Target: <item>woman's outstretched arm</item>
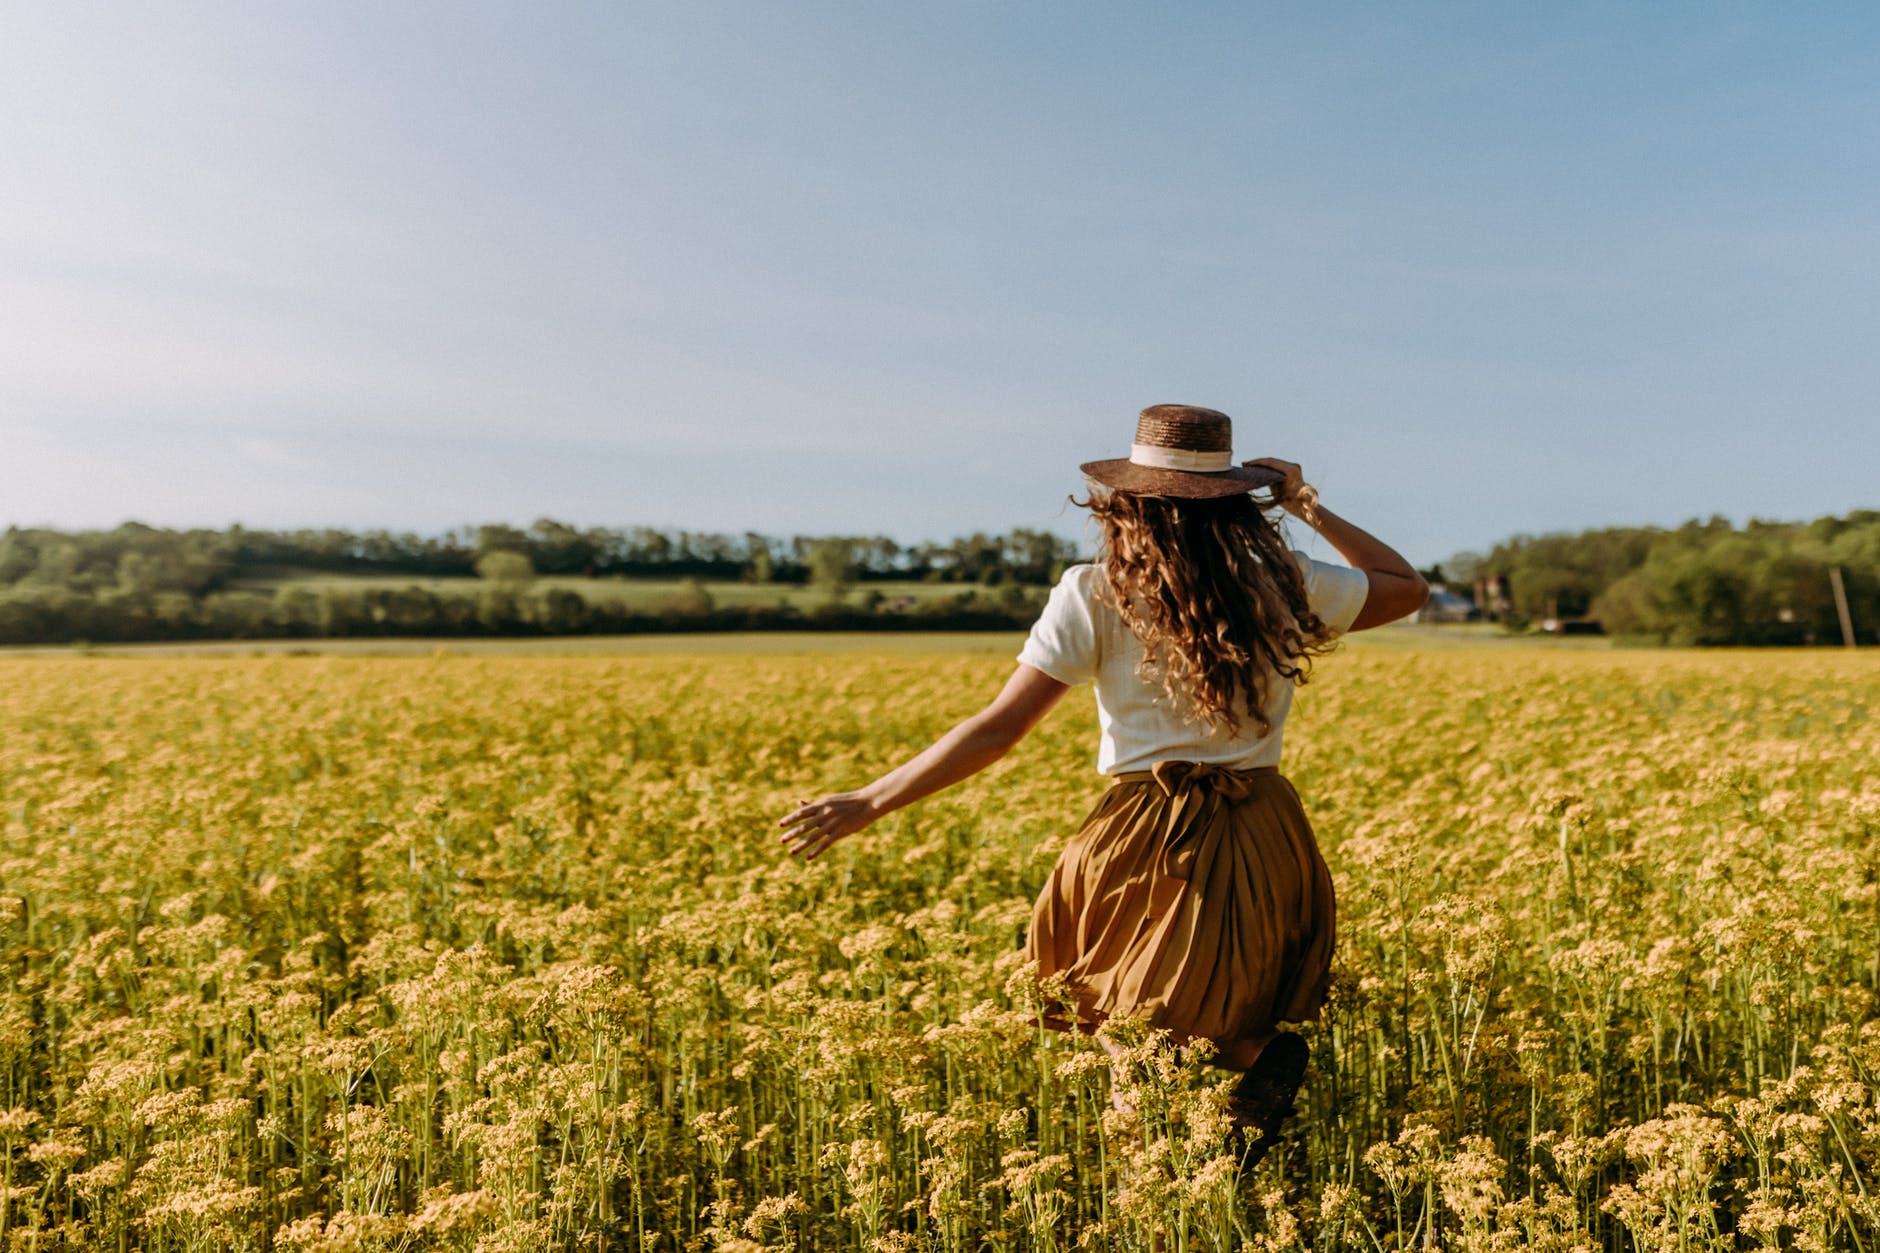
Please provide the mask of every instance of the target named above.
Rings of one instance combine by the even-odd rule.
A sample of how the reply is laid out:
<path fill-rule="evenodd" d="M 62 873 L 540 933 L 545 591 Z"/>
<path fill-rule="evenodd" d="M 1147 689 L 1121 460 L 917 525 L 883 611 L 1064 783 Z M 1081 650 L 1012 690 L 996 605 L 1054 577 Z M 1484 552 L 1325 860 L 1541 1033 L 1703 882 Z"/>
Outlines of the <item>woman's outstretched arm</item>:
<path fill-rule="evenodd" d="M 780 838 L 791 854 L 813 858 L 840 839 L 861 830 L 881 816 L 972 775 L 997 760 L 1030 731 L 1070 688 L 1037 668 L 1021 663 L 999 694 L 988 706 L 957 724 L 932 745 L 907 762 L 856 791 L 832 794 L 800 805 L 777 824 L 787 829 Z"/>

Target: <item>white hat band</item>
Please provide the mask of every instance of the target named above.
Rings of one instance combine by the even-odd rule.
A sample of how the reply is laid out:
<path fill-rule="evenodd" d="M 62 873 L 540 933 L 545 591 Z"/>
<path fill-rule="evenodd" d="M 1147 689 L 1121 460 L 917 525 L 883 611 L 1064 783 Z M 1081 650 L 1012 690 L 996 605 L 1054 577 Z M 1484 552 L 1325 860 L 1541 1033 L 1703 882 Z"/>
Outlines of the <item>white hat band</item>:
<path fill-rule="evenodd" d="M 1216 472 L 1231 469 L 1233 464 L 1231 450 L 1201 451 L 1133 443 L 1129 462 L 1146 467 L 1195 472 Z"/>

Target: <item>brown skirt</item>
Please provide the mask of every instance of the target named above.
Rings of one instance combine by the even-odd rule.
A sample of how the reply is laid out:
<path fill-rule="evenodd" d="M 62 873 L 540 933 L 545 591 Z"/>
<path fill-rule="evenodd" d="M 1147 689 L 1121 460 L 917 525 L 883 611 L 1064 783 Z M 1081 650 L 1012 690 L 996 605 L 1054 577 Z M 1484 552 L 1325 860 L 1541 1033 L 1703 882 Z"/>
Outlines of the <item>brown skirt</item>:
<path fill-rule="evenodd" d="M 1026 947 L 1042 978 L 1063 973 L 1072 1014 L 1044 1018 L 1049 1025 L 1091 1030 L 1106 1017 L 1139 1014 L 1181 1038 L 1198 1037 L 1224 1042 L 1262 1036 L 1280 1022 L 1315 1018 L 1324 1000 L 1334 939 L 1334 900 L 1331 879 L 1295 790 L 1274 766 L 1242 770 L 1183 761 L 1164 761 L 1147 771 L 1120 774 L 1061 854 L 1035 905 Z"/>

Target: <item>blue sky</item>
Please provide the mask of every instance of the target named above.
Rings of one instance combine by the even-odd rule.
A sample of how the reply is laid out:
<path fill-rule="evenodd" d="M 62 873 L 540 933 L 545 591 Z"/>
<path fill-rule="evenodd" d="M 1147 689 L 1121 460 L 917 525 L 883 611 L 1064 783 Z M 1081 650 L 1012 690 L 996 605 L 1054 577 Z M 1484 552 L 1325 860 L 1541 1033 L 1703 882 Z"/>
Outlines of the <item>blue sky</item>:
<path fill-rule="evenodd" d="M 1168 401 L 1213 405 L 1235 416 L 1238 453 L 1299 459 L 1328 502 L 1422 563 L 1511 534 L 1711 515 L 1801 518 L 1880 503 L 1880 12 L 1867 5 L 1605 4 L 467 4 L 5 4 L 0 13 L 0 523 L 393 527 L 431 531 L 487 520 L 888 534 L 909 541 L 1025 525 L 1080 534 L 1078 461 L 1125 454 L 1137 408 Z"/>

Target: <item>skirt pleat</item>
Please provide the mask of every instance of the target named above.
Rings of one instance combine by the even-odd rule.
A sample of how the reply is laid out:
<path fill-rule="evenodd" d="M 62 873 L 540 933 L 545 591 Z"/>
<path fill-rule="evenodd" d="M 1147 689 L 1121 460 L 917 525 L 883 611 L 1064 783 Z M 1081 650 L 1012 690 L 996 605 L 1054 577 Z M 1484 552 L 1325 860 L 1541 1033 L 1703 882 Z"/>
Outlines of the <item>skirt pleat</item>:
<path fill-rule="evenodd" d="M 1120 775 L 1063 850 L 1037 900 L 1026 945 L 1040 979 L 1062 973 L 1070 1003 L 1068 1016 L 1045 1015 L 1050 1025 L 1091 1028 L 1110 1016 L 1139 1015 L 1179 1036 L 1229 1041 L 1260 1037 L 1280 1023 L 1315 1018 L 1325 998 L 1334 939 L 1334 903 L 1331 879 L 1295 790 L 1274 767 L 1240 770 L 1188 762 L 1162 762 L 1152 771 Z"/>

